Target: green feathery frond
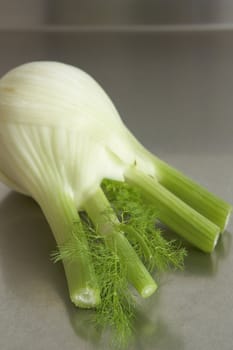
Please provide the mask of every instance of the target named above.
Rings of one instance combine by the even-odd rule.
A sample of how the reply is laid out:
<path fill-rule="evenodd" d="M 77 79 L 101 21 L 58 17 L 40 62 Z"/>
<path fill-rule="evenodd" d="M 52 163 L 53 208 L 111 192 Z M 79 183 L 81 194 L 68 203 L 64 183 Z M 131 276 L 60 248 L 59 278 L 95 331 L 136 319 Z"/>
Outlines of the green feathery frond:
<path fill-rule="evenodd" d="M 161 229 L 157 228 L 155 224 L 158 214 L 157 208 L 144 200 L 141 190 L 138 187 L 132 186 L 124 182 L 121 182 L 109 180 L 104 180 L 102 184 L 103 188 L 117 215 L 122 224 L 121 229 L 126 235 L 137 253 L 150 271 L 156 270 L 157 271 L 165 271 L 171 268 L 176 269 L 182 269 L 184 265 L 184 258 L 187 254 L 185 249 L 181 247 L 180 242 L 175 240 L 167 241 L 163 236 Z"/>
<path fill-rule="evenodd" d="M 118 347 L 125 347 L 131 338 L 133 333 L 133 322 L 135 315 L 135 298 L 129 288 L 127 273 L 127 268 L 122 262 L 116 249 L 110 249 L 106 243 L 104 237 L 98 233 L 98 226 L 94 227 L 91 221 L 85 212 L 80 212 L 81 223 L 74 222 L 71 239 L 64 244 L 59 246 L 57 251 L 52 253 L 52 258 L 55 263 L 60 260 L 73 261 L 85 250 L 85 254 L 88 254 L 93 263 L 98 285 L 100 289 L 101 303 L 96 307 L 95 318 L 95 323 L 98 328 L 113 331 L 112 340 L 114 345 Z M 162 235 L 161 230 L 155 227 L 155 223 L 157 215 L 157 210 L 144 201 L 139 189 L 131 186 L 125 183 L 109 180 L 104 180 L 102 187 L 119 219 L 120 223 L 115 225 L 115 235 L 123 231 L 137 253 L 149 270 L 165 271 L 172 267 L 175 268 L 183 268 L 183 263 L 186 253 L 185 249 L 181 248 L 178 241 L 167 241 Z M 85 233 L 88 244 L 84 246 L 79 231 Z M 102 216 L 107 223 L 110 219 L 106 211 Z"/>

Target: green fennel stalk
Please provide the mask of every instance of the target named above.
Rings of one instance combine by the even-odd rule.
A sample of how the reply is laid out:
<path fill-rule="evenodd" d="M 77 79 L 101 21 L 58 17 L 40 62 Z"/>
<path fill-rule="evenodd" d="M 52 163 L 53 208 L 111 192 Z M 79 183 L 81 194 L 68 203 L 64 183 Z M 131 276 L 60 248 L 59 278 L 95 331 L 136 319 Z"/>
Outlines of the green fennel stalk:
<path fill-rule="evenodd" d="M 93 307 L 100 303 L 100 297 L 99 290 L 92 261 L 89 252 L 88 242 L 79 214 L 78 214 L 72 199 L 67 195 L 58 191 L 55 193 L 46 193 L 40 203 L 43 209 L 47 209 L 45 215 L 54 233 L 58 248 L 65 247 L 69 250 L 69 243 L 76 237 L 78 237 L 78 245 L 76 245 L 76 252 L 77 254 L 75 259 L 69 259 L 64 256 L 63 263 L 66 275 L 70 297 L 73 303 L 78 306 L 88 308 Z M 56 262 L 57 258 L 57 253 L 52 257 Z"/>
<path fill-rule="evenodd" d="M 160 220 L 191 243 L 205 252 L 211 252 L 215 246 L 219 236 L 220 231 L 219 227 L 196 211 L 170 192 L 155 179 L 145 175 L 134 167 L 133 167 L 125 173 L 126 180 L 130 183 L 140 186 L 143 189 L 145 197 L 154 202 L 158 209 Z"/>

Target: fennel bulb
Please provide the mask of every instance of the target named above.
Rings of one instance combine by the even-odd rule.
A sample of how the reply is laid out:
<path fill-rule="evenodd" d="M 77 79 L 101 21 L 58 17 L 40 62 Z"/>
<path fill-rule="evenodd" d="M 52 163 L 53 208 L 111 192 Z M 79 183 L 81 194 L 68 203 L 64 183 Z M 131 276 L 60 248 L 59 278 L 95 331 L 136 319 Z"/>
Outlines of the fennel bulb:
<path fill-rule="evenodd" d="M 156 207 L 158 218 L 195 246 L 206 252 L 212 252 L 220 234 L 224 229 L 231 211 L 231 206 L 209 192 L 147 151 L 134 137 L 123 123 L 115 107 L 107 95 L 94 79 L 80 69 L 57 62 L 33 62 L 14 68 L 0 79 L 0 180 L 17 191 L 30 196 L 38 202 L 50 225 L 60 251 L 54 255 L 55 260 L 63 259 L 71 299 L 77 305 L 83 307 L 93 307 L 102 304 L 101 299 L 112 300 L 108 295 L 114 295 L 115 308 L 121 309 L 115 298 L 117 290 L 122 292 L 127 286 L 121 281 L 129 281 L 143 297 L 149 296 L 156 290 L 157 286 L 149 271 L 149 266 L 160 268 L 167 258 L 168 263 L 180 267 L 185 252 L 166 242 L 154 228 L 140 225 L 139 215 L 143 224 L 151 218 L 151 213 L 147 212 L 143 201 L 134 196 L 132 188 L 138 188 L 151 207 Z M 118 204 L 124 205 L 122 213 L 116 203 L 117 213 L 106 198 L 116 195 L 118 188 Z M 111 287 L 100 293 L 100 285 L 106 282 L 108 275 Z M 112 180 L 105 187 L 100 185 L 104 179 Z M 100 280 L 101 270 L 100 266 L 107 267 Z M 97 238 L 97 243 L 90 254 L 92 244 Z M 135 206 L 128 206 L 132 201 L 139 204 Z M 131 219 L 123 214 L 130 211 Z M 100 248 L 99 241 L 102 237 L 104 241 Z M 133 225 L 132 218 L 136 220 L 138 226 Z M 96 236 L 91 233 L 95 226 Z M 127 182 L 126 187 L 121 187 L 123 182 Z M 143 211 L 138 210 L 139 206 L 144 207 Z M 122 318 L 118 324 L 125 324 Z M 134 216 L 131 211 L 141 214 Z M 104 308 L 102 315 L 107 315 Z"/>

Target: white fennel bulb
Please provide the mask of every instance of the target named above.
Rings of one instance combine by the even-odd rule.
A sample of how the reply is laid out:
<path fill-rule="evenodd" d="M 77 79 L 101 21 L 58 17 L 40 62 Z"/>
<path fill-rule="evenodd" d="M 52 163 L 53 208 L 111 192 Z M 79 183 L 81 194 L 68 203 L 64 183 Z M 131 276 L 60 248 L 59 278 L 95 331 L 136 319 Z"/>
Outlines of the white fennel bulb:
<path fill-rule="evenodd" d="M 116 109 L 107 95 L 94 79 L 80 69 L 57 62 L 33 62 L 21 66 L 10 71 L 0 81 L 0 123 L 1 127 L 0 148 L 0 177 L 18 191 L 28 194 L 39 201 L 43 191 L 54 186 L 59 187 L 75 199 L 77 208 L 79 208 L 85 198 L 96 190 L 103 178 L 110 178 L 122 180 L 125 168 L 136 161 L 141 168 L 154 175 L 154 168 L 149 161 L 144 159 L 136 152 L 133 145 L 135 142 L 122 122 Z"/>

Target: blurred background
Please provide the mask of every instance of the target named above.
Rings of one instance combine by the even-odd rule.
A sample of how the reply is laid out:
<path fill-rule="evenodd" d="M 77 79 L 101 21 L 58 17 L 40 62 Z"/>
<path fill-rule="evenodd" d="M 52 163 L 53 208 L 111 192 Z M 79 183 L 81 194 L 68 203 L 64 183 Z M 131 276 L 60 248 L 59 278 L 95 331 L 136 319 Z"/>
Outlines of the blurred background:
<path fill-rule="evenodd" d="M 231 96 L 233 77 L 231 66 L 233 55 L 232 31 L 233 27 L 233 2 L 229 0 L 152 0 L 121 0 L 117 1 L 103 0 L 50 0 L 23 0 L 19 2 L 11 0 L 0 0 L 0 50 L 1 54 L 0 69 L 1 75 L 14 66 L 33 60 L 58 60 L 78 66 L 93 75 L 103 86 L 113 99 L 125 121 L 141 139 L 145 139 L 149 148 L 162 145 L 162 151 L 183 151 L 184 147 L 189 151 L 227 150 L 230 142 L 232 129 L 223 127 L 231 118 Z M 145 131 L 144 124 L 156 119 L 156 123 Z M 224 144 L 219 141 L 224 134 Z M 155 129 L 159 125 L 159 134 Z M 182 128 L 176 127 L 179 122 Z M 203 127 L 199 128 L 201 120 Z M 164 143 L 164 138 L 170 141 Z"/>
<path fill-rule="evenodd" d="M 56 60 L 77 66 L 85 70 L 98 80 L 113 100 L 128 127 L 146 147 L 202 184 L 231 203 L 233 191 L 233 120 L 232 116 L 233 104 L 233 1 L 229 0 L 53 0 L 0 0 L 0 76 L 17 65 L 36 60 Z M 68 299 L 62 267 L 53 266 L 49 260 L 49 255 L 54 246 L 50 230 L 39 208 L 30 199 L 12 193 L 4 186 L 0 184 L 0 299 L 0 348 L 6 350 L 76 349 L 87 350 L 96 348 L 96 338 L 89 334 L 89 323 L 84 323 L 87 313 L 74 309 Z M 185 271 L 166 276 L 160 283 L 161 289 L 150 301 L 143 304 L 144 313 L 138 319 L 137 340 L 132 349 L 157 350 L 228 350 L 232 349 L 232 327 L 233 289 L 231 236 L 227 231 L 213 255 L 208 256 L 194 250 L 190 251 Z M 232 223 L 228 230 L 232 232 Z"/>
<path fill-rule="evenodd" d="M 117 26 L 150 25 L 209 24 L 215 24 L 232 23 L 233 17 L 233 3 L 229 0 L 166 0 L 121 0 L 117 1 L 109 0 L 98 0 L 94 1 L 88 0 L 23 0 L 19 2 L 12 0 L 1 0 L 1 28 L 35 28 L 41 26 L 88 26 L 92 25 L 107 26 Z"/>

